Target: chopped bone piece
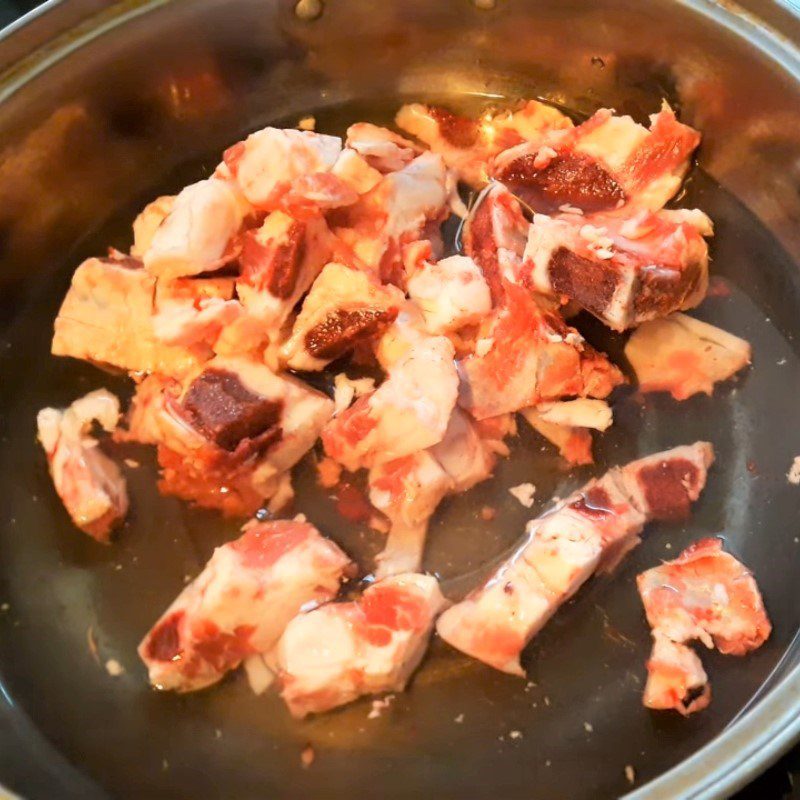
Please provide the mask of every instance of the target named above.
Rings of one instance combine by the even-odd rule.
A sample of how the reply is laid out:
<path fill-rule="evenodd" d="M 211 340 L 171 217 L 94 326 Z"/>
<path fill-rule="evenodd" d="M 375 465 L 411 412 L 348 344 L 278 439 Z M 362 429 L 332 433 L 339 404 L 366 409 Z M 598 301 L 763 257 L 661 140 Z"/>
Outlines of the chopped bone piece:
<path fill-rule="evenodd" d="M 133 260 L 91 258 L 81 264 L 76 270 L 55 322 L 51 351 L 54 355 L 69 356 L 140 373 L 155 372 L 168 375 L 181 375 L 193 370 L 214 354 L 206 345 L 188 347 L 167 344 L 156 339 L 153 321 L 156 279 L 142 268 L 140 263 Z"/>
<path fill-rule="evenodd" d="M 217 548 L 199 576 L 186 586 L 145 637 L 139 646 L 139 654 L 149 670 L 150 682 L 159 689 L 187 692 L 202 689 L 216 682 L 250 656 L 268 653 L 275 645 L 289 622 L 306 604 L 326 602 L 335 596 L 344 577 L 353 570 L 351 561 L 334 543 L 326 539 L 310 524 L 291 521 L 277 521 L 247 526 L 240 538 Z"/>
<path fill-rule="evenodd" d="M 457 649 L 509 674 L 524 675 L 519 658 L 522 650 L 562 604 L 598 569 L 608 569 L 636 544 L 646 521 L 678 517 L 704 486 L 707 468 L 713 459 L 711 445 L 698 443 L 655 454 L 612 470 L 562 501 L 553 509 L 529 523 L 526 541 L 483 584 L 443 614 L 436 625 L 439 635 Z"/>
<path fill-rule="evenodd" d="M 128 498 L 125 480 L 118 466 L 98 448 L 98 443 L 90 434 L 91 425 L 96 420 L 106 432 L 114 432 L 119 419 L 119 400 L 104 389 L 91 392 L 74 402 L 65 411 L 47 407 L 39 412 L 37 418 L 38 437 L 46 453 L 51 476 L 56 490 L 75 525 L 101 543 L 109 543 L 112 529 L 124 519 L 128 509 Z"/>
<path fill-rule="evenodd" d="M 281 348 L 281 356 L 290 368 L 309 371 L 320 370 L 329 362 L 350 352 L 356 345 L 381 335 L 397 316 L 398 310 L 405 302 L 403 294 L 395 287 L 381 285 L 372 275 L 332 262 L 324 267 L 306 297 L 291 334 Z"/>
<path fill-rule="evenodd" d="M 415 103 L 402 106 L 395 117 L 397 125 L 426 144 L 435 152 L 441 155 L 447 165 L 457 173 L 460 179 L 477 188 L 486 181 L 490 159 L 502 150 L 524 141 L 540 141 L 548 131 L 572 127 L 571 120 L 555 108 L 535 100 L 529 100 L 520 109 L 485 113 L 477 121 L 457 114 L 443 108 Z"/>
<path fill-rule="evenodd" d="M 278 662 L 282 696 L 293 716 L 301 718 L 313 713 L 320 713 L 350 702 L 362 695 L 402 691 L 424 654 L 435 618 L 446 605 L 435 577 L 426 575 L 407 573 L 385 578 L 373 584 L 355 601 L 330 603 L 296 617 L 289 624 L 278 645 Z"/>
<path fill-rule="evenodd" d="M 706 538 L 692 544 L 675 559 L 637 575 L 637 585 L 653 635 L 653 650 L 647 665 L 648 676 L 643 698 L 644 706 L 654 709 L 674 709 L 685 716 L 709 705 L 711 695 L 710 687 L 700 660 L 686 644 L 696 639 L 724 654 L 741 656 L 760 647 L 771 633 L 771 625 L 753 575 L 733 556 L 723 551 L 720 538 Z"/>
<path fill-rule="evenodd" d="M 420 569 L 429 520 L 444 496 L 452 490 L 453 482 L 434 457 L 426 450 L 389 461 L 383 461 L 373 467 L 369 472 L 370 502 L 389 519 L 390 529 L 384 550 L 378 555 L 377 578 Z"/>
<path fill-rule="evenodd" d="M 701 212 L 680 222 L 669 212 L 654 213 L 643 211 L 632 217 L 626 218 L 595 214 L 590 225 L 574 214 L 555 217 L 535 213 L 529 231 L 520 273 L 521 280 L 543 294 L 565 298 L 590 312 L 611 328 L 621 331 L 675 311 L 693 308 L 704 299 L 708 286 L 708 249 L 702 235 L 707 219 Z"/>
<path fill-rule="evenodd" d="M 619 370 L 604 356 L 590 347 L 575 329 L 570 328 L 555 314 L 543 310 L 523 287 L 506 284 L 506 300 L 481 327 L 479 338 L 492 338 L 494 345 L 484 356 L 469 355 L 458 363 L 462 380 L 459 403 L 479 419 L 570 396 L 605 398 L 614 387 L 625 380 Z"/>
<path fill-rule="evenodd" d="M 389 376 L 373 394 L 363 397 L 331 421 L 322 432 L 322 439 L 327 455 L 338 461 L 349 471 L 371 466 L 377 462 L 391 460 L 427 449 L 443 440 L 457 398 L 458 378 L 453 360 L 454 351 L 451 342 L 443 337 L 429 337 L 413 347 L 390 369 Z"/>

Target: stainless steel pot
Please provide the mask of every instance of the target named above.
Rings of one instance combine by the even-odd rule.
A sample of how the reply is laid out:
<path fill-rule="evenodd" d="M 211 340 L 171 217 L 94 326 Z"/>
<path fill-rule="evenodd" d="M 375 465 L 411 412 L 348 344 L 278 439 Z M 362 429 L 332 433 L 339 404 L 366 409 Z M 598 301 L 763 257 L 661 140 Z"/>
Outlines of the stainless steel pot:
<path fill-rule="evenodd" d="M 0 45 L 0 481 L 5 508 L 0 517 L 0 599 L 10 606 L 0 617 L 0 780 L 29 798 L 158 797 L 338 797 L 356 792 L 369 797 L 605 797 L 632 790 L 635 798 L 698 798 L 727 796 L 777 757 L 800 733 L 800 654 L 798 647 L 800 564 L 800 495 L 783 476 L 800 445 L 793 418 L 800 381 L 800 20 L 792 3 L 695 0 L 499 0 L 488 10 L 465 0 L 328 0 L 319 19 L 300 19 L 285 0 L 51 1 L 6 31 Z M 244 132 L 276 120 L 290 124 L 310 111 L 332 129 L 350 118 L 384 116 L 403 98 L 436 97 L 464 108 L 533 94 L 583 114 L 605 104 L 641 119 L 666 97 L 704 136 L 699 171 L 690 182 L 687 200 L 707 207 L 719 222 L 714 265 L 736 288 L 728 304 L 709 305 L 710 317 L 744 329 L 755 345 L 756 367 L 738 391 L 675 409 L 657 402 L 649 418 L 623 410 L 616 433 L 601 448 L 600 463 L 615 462 L 634 451 L 710 435 L 722 453 L 708 496 L 688 528 L 653 532 L 612 581 L 597 581 L 553 622 L 528 658 L 536 686 L 529 687 L 465 662 L 438 644 L 410 694 L 380 721 L 367 720 L 364 704 L 301 725 L 287 721 L 277 702 L 252 698 L 240 680 L 195 697 L 175 698 L 150 693 L 132 654 L 138 639 L 183 580 L 233 528 L 155 496 L 150 463 L 133 480 L 135 518 L 113 549 L 102 551 L 74 535 L 48 490 L 46 470 L 33 442 L 33 416 L 40 405 L 70 400 L 79 389 L 114 379 L 48 356 L 49 326 L 72 269 L 80 258 L 109 244 L 127 246 L 129 219 L 147 199 L 203 173 L 218 152 Z M 710 660 L 716 695 L 710 710 L 688 721 L 650 715 L 638 703 L 647 632 L 631 581 L 637 571 L 702 533 L 722 531 L 758 576 L 776 627 L 770 644 L 747 661 Z M 479 531 L 471 503 L 450 507 L 438 524 L 430 567 L 442 570 L 454 594 L 469 585 L 473 568 L 512 544 L 525 514 L 510 507 L 495 529 Z M 535 474 L 543 497 L 572 481 L 529 447 L 481 497 L 502 498 L 509 479 Z M 116 683 L 94 662 L 85 641 L 90 627 L 103 657 L 118 657 L 129 669 Z M 335 535 L 351 535 L 301 473 L 311 508 Z M 315 765 L 303 771 L 298 754 L 307 741 L 318 750 Z M 459 569 L 447 573 L 447 554 L 462 553 Z M 636 768 L 634 787 L 624 777 L 627 764 Z M 521 741 L 506 738 L 511 729 L 525 730 Z"/>

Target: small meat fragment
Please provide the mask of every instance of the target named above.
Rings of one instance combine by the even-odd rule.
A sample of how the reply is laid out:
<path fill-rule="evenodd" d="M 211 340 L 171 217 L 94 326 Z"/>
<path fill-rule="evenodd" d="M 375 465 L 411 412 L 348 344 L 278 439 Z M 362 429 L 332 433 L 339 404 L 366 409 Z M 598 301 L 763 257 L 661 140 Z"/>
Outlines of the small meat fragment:
<path fill-rule="evenodd" d="M 683 400 L 701 392 L 711 395 L 716 382 L 727 380 L 750 363 L 751 348 L 748 342 L 709 324 L 680 313 L 675 313 L 666 318 L 645 323 L 635 331 L 626 345 L 625 355 L 635 371 L 641 392 L 669 391 L 676 400 Z"/>
<path fill-rule="evenodd" d="M 612 329 L 620 331 L 679 310 L 695 307 L 704 299 L 708 286 L 708 249 L 702 234 L 711 230 L 711 223 L 702 212 L 689 212 L 676 218 L 675 212 L 666 211 L 655 213 L 644 211 L 629 219 L 607 215 L 594 215 L 590 222 L 580 215 L 566 214 L 557 217 L 535 214 L 529 231 L 522 270 L 525 282 L 538 292 L 563 298 L 592 313 Z"/>
<path fill-rule="evenodd" d="M 648 677 L 643 704 L 654 709 L 674 709 L 685 715 L 704 708 L 710 702 L 710 689 L 699 659 L 685 644 L 698 639 L 709 648 L 717 648 L 721 653 L 741 656 L 761 646 L 771 633 L 771 626 L 759 591 L 753 576 L 736 558 L 722 550 L 722 541 L 717 538 L 707 538 L 693 544 L 674 560 L 641 573 L 637 578 L 637 584 L 654 638 L 653 652 L 647 665 Z"/>
<path fill-rule="evenodd" d="M 509 488 L 509 493 L 522 505 L 527 508 L 531 508 L 533 505 L 536 488 L 532 483 L 528 482 Z"/>
<path fill-rule="evenodd" d="M 480 270 L 470 257 L 454 255 L 435 263 L 426 262 L 407 281 L 408 295 L 421 308 L 427 330 L 435 335 L 457 330 L 465 325 L 478 324 L 491 311 L 492 301 L 489 287 Z"/>
<path fill-rule="evenodd" d="M 685 716 L 707 707 L 711 699 L 711 689 L 700 659 L 692 649 L 683 644 L 675 642 L 660 633 L 654 632 L 652 652 L 647 663 L 648 676 L 643 697 L 645 707 L 657 710 L 673 709 Z"/>
<path fill-rule="evenodd" d="M 523 215 L 519 201 L 501 184 L 492 183 L 477 197 L 464 224 L 463 238 L 465 253 L 472 258 L 479 267 L 491 290 L 493 304 L 500 304 L 504 296 L 503 281 L 521 284 L 521 269 L 530 225 Z"/>
<path fill-rule="evenodd" d="M 320 713 L 350 702 L 363 695 L 402 691 L 422 658 L 436 617 L 446 605 L 435 577 L 409 573 L 383 579 L 368 588 L 357 601 L 330 603 L 296 617 L 289 623 L 278 645 L 277 652 L 283 699 L 294 717 L 301 718 L 313 713 Z"/>
<path fill-rule="evenodd" d="M 388 173 L 372 190 L 361 196 L 355 204 L 339 210 L 332 221 L 334 232 L 350 248 L 359 262 L 384 281 L 401 285 L 405 279 L 403 248 L 422 239 L 439 238 L 438 225 L 447 214 L 447 206 L 451 189 L 448 173 L 440 157 L 430 153 L 422 153 L 400 170 Z M 435 232 L 428 229 L 428 223 L 436 223 Z"/>
<path fill-rule="evenodd" d="M 440 502 L 453 487 L 453 482 L 434 457 L 426 450 L 374 465 L 369 473 L 369 497 L 371 504 L 388 518 L 391 526 L 384 550 L 379 554 L 376 577 L 381 578 L 405 572 L 413 572 L 421 567 L 423 551 L 429 521 Z"/>
<path fill-rule="evenodd" d="M 566 205 L 587 213 L 617 210 L 631 205 L 655 211 L 662 207 L 677 191 L 688 168 L 690 159 L 700 140 L 699 132 L 678 122 L 672 110 L 665 103 L 660 112 L 651 116 L 649 131 L 628 116 L 616 116 L 608 109 L 601 109 L 579 126 L 552 132 L 542 138 L 513 147 L 496 156 L 492 174 L 537 213 L 551 214 Z"/>
<path fill-rule="evenodd" d="M 586 428 L 556 423 L 545 420 L 536 407 L 521 410 L 521 413 L 528 423 L 542 436 L 557 448 L 562 458 L 570 465 L 585 465 L 593 463 L 592 446 L 592 437 L 590 431 Z"/>
<path fill-rule="evenodd" d="M 607 430 L 613 422 L 613 413 L 608 403 L 602 400 L 583 398 L 573 400 L 548 403 L 543 403 L 537 406 L 536 410 L 541 419 L 552 424 L 582 428 L 589 428 L 601 431 Z"/>
<path fill-rule="evenodd" d="M 592 450 L 592 439 L 589 429 L 604 431 L 611 425 L 613 417 L 611 409 L 605 401 L 593 399 L 581 398 L 576 400 L 541 404 L 537 407 L 522 409 L 521 413 L 528 423 L 540 434 L 558 448 L 562 457 L 570 464 L 581 465 L 593 463 Z"/>
<path fill-rule="evenodd" d="M 114 432 L 119 420 L 119 400 L 104 389 L 92 392 L 74 402 L 65 411 L 47 407 L 39 412 L 37 418 L 38 437 L 46 453 L 50 472 L 56 490 L 76 526 L 100 542 L 109 543 L 112 529 L 124 519 L 129 505 L 125 481 L 118 466 L 99 449 L 97 440 L 90 435 L 92 423 L 96 420 L 106 432 Z"/>
<path fill-rule="evenodd" d="M 571 120 L 553 107 L 531 99 L 517 111 L 488 111 L 476 120 L 459 115 L 440 107 L 411 104 L 401 107 L 396 116 L 396 125 L 422 141 L 442 156 L 446 164 L 457 173 L 460 179 L 475 187 L 482 185 L 487 179 L 489 160 L 499 152 L 527 140 L 539 141 L 548 131 L 572 127 Z"/>
<path fill-rule="evenodd" d="M 175 199 L 170 211 L 153 235 L 142 257 L 145 269 L 156 277 L 170 279 L 217 270 L 228 262 L 233 255 L 231 247 L 233 238 L 238 232 L 244 217 L 242 202 L 228 183 L 212 178 L 191 185 L 182 190 Z"/>
<path fill-rule="evenodd" d="M 329 173 L 342 150 L 341 138 L 308 131 L 268 127 L 254 133 L 225 151 L 223 168 L 217 171 L 231 175 L 246 199 L 255 207 L 264 210 L 275 210 L 284 195 L 292 189 L 298 180 L 321 173 Z"/>
<path fill-rule="evenodd" d="M 378 337 L 394 320 L 400 307 L 406 300 L 397 287 L 381 285 L 372 275 L 332 262 L 325 266 L 305 299 L 290 336 L 281 348 L 281 355 L 291 369 L 304 370 L 321 370 L 327 363 L 348 353 L 358 344 Z"/>
<path fill-rule="evenodd" d="M 676 518 L 697 498 L 705 483 L 707 468 L 713 459 L 712 446 L 701 442 L 653 455 L 612 470 L 562 501 L 553 509 L 528 524 L 526 541 L 482 585 L 440 617 L 437 627 L 440 637 L 463 652 L 509 674 L 524 675 L 519 658 L 523 649 L 555 612 L 598 569 L 609 570 L 635 545 L 646 522 L 656 519 Z"/>
<path fill-rule="evenodd" d="M 504 304 L 481 326 L 477 339 L 489 339 L 492 344 L 488 352 L 470 355 L 459 362 L 459 370 L 462 380 L 459 403 L 478 419 L 493 416 L 569 396 L 605 397 L 624 380 L 619 370 L 602 354 L 592 349 L 575 329 L 569 327 L 556 314 L 543 310 L 525 289 L 506 283 Z"/>
<path fill-rule="evenodd" d="M 390 369 L 388 377 L 374 393 L 363 397 L 331 421 L 321 433 L 325 452 L 350 471 L 372 466 L 377 461 L 391 460 L 427 449 L 443 440 L 457 398 L 458 378 L 453 360 L 454 351 L 451 343 L 443 337 L 429 337 L 413 347 Z"/>
<path fill-rule="evenodd" d="M 349 127 L 347 131 L 346 146 L 354 151 L 365 160 L 368 165 L 382 173 L 386 173 L 400 170 L 407 166 L 420 152 L 419 148 L 411 142 L 389 130 L 370 123 L 360 122 Z"/>
<path fill-rule="evenodd" d="M 187 347 L 167 344 L 156 338 L 153 319 L 156 279 L 142 268 L 140 263 L 132 259 L 109 258 L 105 259 L 93 258 L 82 263 L 74 273 L 71 284 L 55 322 L 51 351 L 54 355 L 69 356 L 116 367 L 132 372 L 157 372 L 177 376 L 187 372 L 214 355 L 208 346 Z"/>
<path fill-rule="evenodd" d="M 338 373 L 334 379 L 334 402 L 335 408 L 334 415 L 338 414 L 350 407 L 354 399 L 370 394 L 375 391 L 375 379 L 367 377 L 355 379 L 349 378 L 345 373 Z"/>
<path fill-rule="evenodd" d="M 251 514 L 267 499 L 275 510 L 291 496 L 288 470 L 312 447 L 322 428 L 332 415 L 333 403 L 328 398 L 292 377 L 276 375 L 262 363 L 250 358 L 218 356 L 193 378 L 181 384 L 151 378 L 138 386 L 130 421 L 130 438 L 157 444 L 162 476 L 159 487 L 162 492 L 234 515 Z"/>
<path fill-rule="evenodd" d="M 244 234 L 240 258 L 241 274 L 236 283 L 237 292 L 244 307 L 272 336 L 280 329 L 300 299 L 311 286 L 330 257 L 332 237 L 324 219 L 318 216 L 298 221 L 280 210 L 269 214 L 260 228 Z"/>
<path fill-rule="evenodd" d="M 317 462 L 318 482 L 323 488 L 332 488 L 338 484 L 341 477 L 342 469 L 341 465 L 332 459 L 325 457 Z"/>
<path fill-rule="evenodd" d="M 241 537 L 216 549 L 201 574 L 180 593 L 139 645 L 139 655 L 147 666 L 151 683 L 159 689 L 183 692 L 199 690 L 215 683 L 249 656 L 266 653 L 274 647 L 289 621 L 307 604 L 328 602 L 337 594 L 340 583 L 353 569 L 352 562 L 334 543 L 326 539 L 310 524 L 290 520 L 248 525 Z"/>

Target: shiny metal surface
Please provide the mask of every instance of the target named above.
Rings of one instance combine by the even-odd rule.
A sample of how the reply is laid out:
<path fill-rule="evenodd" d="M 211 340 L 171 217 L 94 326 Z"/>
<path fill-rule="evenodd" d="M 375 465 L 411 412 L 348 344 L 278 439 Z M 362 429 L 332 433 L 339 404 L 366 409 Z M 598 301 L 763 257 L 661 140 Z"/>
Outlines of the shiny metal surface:
<path fill-rule="evenodd" d="M 320 20 L 297 20 L 291 1 L 211 0 L 106 3 L 61 0 L 19 24 L 0 43 L 0 310 L 0 488 L 6 501 L 0 524 L 0 600 L 9 599 L 12 613 L 0 618 L 0 670 L 6 701 L 0 710 L 0 778 L 30 798 L 331 796 L 380 790 L 383 797 L 614 796 L 628 790 L 622 767 L 635 764 L 643 797 L 724 797 L 787 746 L 800 729 L 796 591 L 800 559 L 793 541 L 800 512 L 800 497 L 783 476 L 800 445 L 791 423 L 800 386 L 800 123 L 798 20 L 785 4 L 650 0 L 499 0 L 494 10 L 479 10 L 466 0 L 407 0 L 401 3 L 329 0 Z M 204 173 L 220 150 L 242 133 L 274 120 L 289 123 L 312 110 L 331 131 L 356 115 L 387 115 L 402 97 L 441 97 L 463 107 L 531 93 L 584 114 L 603 104 L 641 119 L 666 97 L 704 136 L 699 172 L 689 184 L 687 202 L 698 202 L 720 222 L 714 265 L 735 287 L 730 303 L 710 299 L 703 317 L 749 336 L 755 345 L 757 367 L 741 386 L 681 407 L 657 400 L 642 418 L 633 403 L 621 404 L 618 426 L 600 447 L 598 467 L 667 444 L 711 434 L 722 455 L 707 497 L 686 529 L 655 528 L 613 581 L 596 581 L 560 614 L 528 655 L 538 687 L 529 691 L 436 645 L 423 673 L 387 719 L 367 723 L 368 702 L 303 725 L 287 722 L 277 701 L 253 700 L 240 679 L 193 698 L 168 698 L 148 692 L 131 652 L 139 636 L 180 584 L 235 527 L 156 497 L 149 467 L 131 478 L 138 506 L 116 549 L 100 551 L 74 534 L 50 495 L 42 461 L 32 445 L 32 415 L 42 403 L 66 401 L 79 390 L 110 382 L 94 369 L 48 358 L 49 325 L 74 263 L 107 244 L 126 246 L 131 216 L 148 198 Z M 770 646 L 739 664 L 710 660 L 716 695 L 709 713 L 685 722 L 645 714 L 633 676 L 641 673 L 647 637 L 631 582 L 636 571 L 703 533 L 721 531 L 759 577 L 777 629 Z M 453 503 L 437 521 L 428 565 L 444 573 L 454 594 L 469 584 L 470 571 L 511 545 L 527 513 L 504 502 L 505 487 L 535 474 L 542 501 L 582 475 L 564 475 L 530 435 L 518 453 L 471 503 L 496 502 L 503 506 L 497 525 L 475 541 L 474 505 Z M 311 516 L 353 547 L 371 548 L 339 522 L 303 472 Z M 96 627 L 103 651 L 124 661 L 130 672 L 116 684 L 91 660 L 84 643 L 88 625 Z M 313 770 L 301 771 L 298 752 L 310 740 L 320 752 Z M 633 648 L 606 640 L 607 623 L 633 641 Z M 499 739 L 516 727 L 526 729 L 520 746 Z M 460 710 L 475 721 L 459 728 L 451 720 Z M 587 738 L 582 723 L 590 712 L 596 733 Z M 746 470 L 749 459 L 759 466 L 757 479 Z"/>

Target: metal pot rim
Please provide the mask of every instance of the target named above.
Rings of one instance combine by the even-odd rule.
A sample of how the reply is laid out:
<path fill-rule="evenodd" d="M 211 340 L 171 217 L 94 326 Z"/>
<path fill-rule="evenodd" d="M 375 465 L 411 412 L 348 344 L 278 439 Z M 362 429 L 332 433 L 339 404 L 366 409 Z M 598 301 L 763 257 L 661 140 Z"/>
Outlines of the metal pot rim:
<path fill-rule="evenodd" d="M 745 785 L 775 761 L 800 738 L 800 663 L 780 678 L 781 666 L 800 644 L 798 632 L 778 666 L 753 699 L 721 733 L 702 748 L 654 780 L 624 796 L 629 800 L 653 800 L 679 797 L 688 800 L 727 797 Z M 120 0 L 110 5 L 102 0 L 49 0 L 0 31 L 0 103 L 24 87 L 28 82 L 83 45 L 134 18 L 147 13 L 174 0 Z M 789 0 L 773 0 L 769 5 L 757 0 L 741 0 L 737 3 L 718 0 L 675 0 L 679 4 L 704 17 L 756 48 L 800 83 L 800 9 Z M 21 708 L 14 707 L 15 727 L 37 756 L 50 761 L 50 771 L 59 772 L 72 783 L 88 787 L 87 778 L 71 764 L 42 735 Z M 0 785 L 0 790 L 12 798 L 17 796 Z M 13 699 L 5 697 L 7 705 L 14 706 Z"/>

